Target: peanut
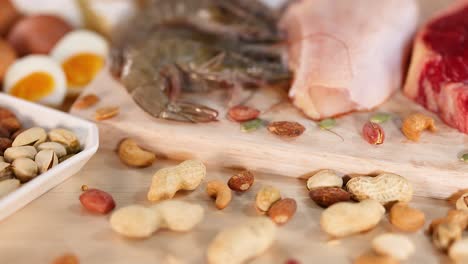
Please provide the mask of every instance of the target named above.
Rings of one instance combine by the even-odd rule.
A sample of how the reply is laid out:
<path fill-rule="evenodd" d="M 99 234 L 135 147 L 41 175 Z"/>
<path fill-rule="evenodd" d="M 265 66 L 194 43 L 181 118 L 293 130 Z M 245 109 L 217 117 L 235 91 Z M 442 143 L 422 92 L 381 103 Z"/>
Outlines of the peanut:
<path fill-rule="evenodd" d="M 367 253 L 360 256 L 354 260 L 353 264 L 399 264 L 399 261 L 389 256 L 386 256 L 378 255 L 374 253 Z"/>
<path fill-rule="evenodd" d="M 408 202 L 412 199 L 413 191 L 412 185 L 404 178 L 398 175 L 389 173 L 383 173 L 376 177 L 362 176 L 353 178 L 347 182 L 346 186 L 349 192 L 352 194 L 353 198 L 359 201 L 370 199 L 376 200 L 384 205 L 394 201 Z"/>
<path fill-rule="evenodd" d="M 438 219 L 432 222 L 429 228 L 428 233 L 432 235 L 432 240 L 435 247 L 441 250 L 446 250 L 455 242 L 461 239 L 463 231 L 467 228 L 468 224 L 468 215 L 465 211 L 457 210 L 452 210 L 448 212 L 446 218 Z"/>
<path fill-rule="evenodd" d="M 217 208 L 221 210 L 228 206 L 232 198 L 232 195 L 231 190 L 227 185 L 222 182 L 218 180 L 214 180 L 207 183 L 206 191 L 209 196 L 211 197 L 215 197 L 216 199 L 215 203 Z"/>
<path fill-rule="evenodd" d="M 103 107 L 96 110 L 95 115 L 95 120 L 100 121 L 110 119 L 118 115 L 120 111 L 120 108 L 117 106 L 112 106 L 110 107 Z"/>
<path fill-rule="evenodd" d="M 115 208 L 115 202 L 112 196 L 106 192 L 96 189 L 88 189 L 80 195 L 79 199 L 82 205 L 89 211 L 95 213 L 103 214 L 107 214 Z"/>
<path fill-rule="evenodd" d="M 155 154 L 151 152 L 144 150 L 138 146 L 136 142 L 132 139 L 127 138 L 121 141 L 118 147 L 118 154 L 121 161 L 125 164 L 129 166 L 136 167 L 147 167 L 153 164 L 156 158 Z"/>
<path fill-rule="evenodd" d="M 351 197 L 350 193 L 344 190 L 340 187 L 320 187 L 310 190 L 309 195 L 312 200 L 318 205 L 322 207 L 326 208 L 336 203 L 341 202 L 350 201 Z"/>
<path fill-rule="evenodd" d="M 164 201 L 151 207 L 146 207 L 138 205 L 133 205 L 122 208 L 114 212 L 111 217 L 110 222 L 111 228 L 116 232 L 124 236 L 132 238 L 145 238 L 149 237 L 160 228 L 165 228 L 174 231 L 184 232 L 193 229 L 198 223 L 202 221 L 205 212 L 201 206 L 180 201 Z"/>
<path fill-rule="evenodd" d="M 149 201 L 158 201 L 164 199 L 172 199 L 178 190 L 195 190 L 206 176 L 206 167 L 202 162 L 195 160 L 187 160 L 176 166 L 162 169 L 158 171 L 154 174 L 150 188 L 147 197 Z"/>
<path fill-rule="evenodd" d="M 402 235 L 387 233 L 388 234 L 383 234 L 373 239 L 372 243 L 372 247 L 377 254 L 389 256 L 402 261 L 407 260 L 410 256 L 410 255 L 414 253 L 415 249 L 414 244 L 406 237 Z"/>
<path fill-rule="evenodd" d="M 424 130 L 428 130 L 434 132 L 437 130 L 434 119 L 421 113 L 417 113 L 407 116 L 403 122 L 402 129 L 403 134 L 409 139 L 413 141 L 419 141 L 421 134 Z"/>
<path fill-rule="evenodd" d="M 421 211 L 414 208 L 409 207 L 407 203 L 400 202 L 393 205 L 390 211 L 389 218 L 390 222 L 396 227 L 400 230 L 407 232 L 415 232 L 419 230 L 424 226 L 425 222 L 425 214 Z"/>
<path fill-rule="evenodd" d="M 322 229 L 328 234 L 334 237 L 344 237 L 366 231 L 374 228 L 381 220 L 385 212 L 385 208 L 377 201 L 369 199 L 358 203 L 343 202 L 337 203 L 324 210 L 321 216 L 321 221 L 320 221 Z"/>
<path fill-rule="evenodd" d="M 448 203 L 454 206 L 455 206 L 457 201 L 460 197 L 466 193 L 468 193 L 468 189 L 462 189 L 454 193 L 449 197 L 447 199 Z"/>
<path fill-rule="evenodd" d="M 265 186 L 260 189 L 256 196 L 256 208 L 261 212 L 266 212 L 271 208 L 272 204 L 281 199 L 281 195 L 279 190 L 272 186 Z"/>
<path fill-rule="evenodd" d="M 343 179 L 336 174 L 337 173 L 332 170 L 322 170 L 311 176 L 307 181 L 307 188 L 310 190 L 321 187 L 342 187 L 343 183 Z"/>
<path fill-rule="evenodd" d="M 268 211 L 268 215 L 271 219 L 274 222 L 279 225 L 281 225 L 285 224 L 293 217 L 296 212 L 297 208 L 297 204 L 295 200 L 290 198 L 286 198 L 276 202 L 272 205 Z"/>
<path fill-rule="evenodd" d="M 265 217 L 256 217 L 247 222 L 246 224 L 226 229 L 217 234 L 213 241 L 210 244 L 207 251 L 207 259 L 209 264 L 238 264 L 243 263 L 247 260 L 258 256 L 268 249 L 273 243 L 276 235 L 277 229 L 276 225 L 269 219 Z"/>
<path fill-rule="evenodd" d="M 100 99 L 97 95 L 93 94 L 88 94 L 83 96 L 74 103 L 73 107 L 77 109 L 86 109 L 91 107 L 98 103 L 100 100 Z"/>
<path fill-rule="evenodd" d="M 464 238 L 456 242 L 450 247 L 449 251 L 449 255 L 452 260 L 456 263 L 468 263 L 468 238 Z"/>
<path fill-rule="evenodd" d="M 233 176 L 229 179 L 228 184 L 229 188 L 235 191 L 240 192 L 244 192 L 248 190 L 253 185 L 254 181 L 254 174 L 248 170 L 244 170 Z"/>

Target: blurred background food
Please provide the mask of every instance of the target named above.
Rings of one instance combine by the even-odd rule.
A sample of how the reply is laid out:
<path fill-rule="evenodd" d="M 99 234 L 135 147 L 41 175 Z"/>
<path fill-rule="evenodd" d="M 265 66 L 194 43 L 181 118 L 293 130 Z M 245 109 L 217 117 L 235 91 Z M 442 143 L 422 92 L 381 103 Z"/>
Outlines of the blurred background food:
<path fill-rule="evenodd" d="M 108 40 L 111 34 L 112 28 L 116 26 L 120 20 L 132 14 L 145 0 L 7 0 L 6 0 L 0 0 L 0 86 L 4 92 L 31 101 L 66 110 L 81 92 L 105 66 L 109 49 Z"/>

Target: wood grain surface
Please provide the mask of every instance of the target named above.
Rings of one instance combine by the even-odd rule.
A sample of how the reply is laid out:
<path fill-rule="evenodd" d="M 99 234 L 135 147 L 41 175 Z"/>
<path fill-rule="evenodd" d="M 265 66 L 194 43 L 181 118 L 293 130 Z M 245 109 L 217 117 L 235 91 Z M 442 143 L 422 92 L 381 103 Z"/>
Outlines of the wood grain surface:
<path fill-rule="evenodd" d="M 107 191 L 113 195 L 119 208 L 133 203 L 148 204 L 146 197 L 152 174 L 158 169 L 175 163 L 166 161 L 157 161 L 152 167 L 144 169 L 131 169 L 121 164 L 116 154 L 108 150 L 101 150 L 85 167 L 82 171 L 13 215 L 0 223 L 0 264 L 49 264 L 56 257 L 68 252 L 78 255 L 81 264 L 126 264 L 131 263 L 148 264 L 205 263 L 205 250 L 217 232 L 224 228 L 240 224 L 250 217 L 257 215 L 254 208 L 255 193 L 264 185 L 272 185 L 280 189 L 283 196 L 296 199 L 299 208 L 293 219 L 279 230 L 276 240 L 271 248 L 261 256 L 248 263 L 257 264 L 283 264 L 288 258 L 294 258 L 304 263 L 350 263 L 353 258 L 370 249 L 370 241 L 379 234 L 392 231 L 392 227 L 385 218 L 374 231 L 333 242 L 320 230 L 319 221 L 322 210 L 309 199 L 304 181 L 290 178 L 257 173 L 255 183 L 251 190 L 241 195 L 234 195 L 231 204 L 222 212 L 215 208 L 214 203 L 205 193 L 205 182 L 196 191 L 178 194 L 176 199 L 198 203 L 205 208 L 205 220 L 190 233 L 177 233 L 166 231 L 158 231 L 148 240 L 131 240 L 125 239 L 114 233 L 109 226 L 109 216 L 99 216 L 88 213 L 81 206 L 78 199 L 83 184 Z M 406 263 L 422 263 L 427 264 L 448 263 L 446 258 L 433 249 L 428 237 L 421 231 L 407 236 L 415 243 L 416 253 Z M 446 214 L 449 208 L 444 201 L 421 198 L 415 198 L 411 205 L 424 211 L 428 221 Z M 231 171 L 208 168 L 207 180 L 218 179 L 225 181 L 231 176 Z"/>

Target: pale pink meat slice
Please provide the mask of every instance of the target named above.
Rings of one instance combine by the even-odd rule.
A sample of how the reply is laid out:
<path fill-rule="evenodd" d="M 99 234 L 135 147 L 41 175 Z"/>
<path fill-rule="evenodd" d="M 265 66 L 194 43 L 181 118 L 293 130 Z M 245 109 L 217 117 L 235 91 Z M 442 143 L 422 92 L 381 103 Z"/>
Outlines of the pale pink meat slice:
<path fill-rule="evenodd" d="M 426 23 L 417 35 L 414 46 L 412 59 L 408 77 L 404 89 L 406 95 L 430 110 L 439 114 L 442 120 L 464 133 L 468 133 L 468 0 L 459 0 Z"/>
<path fill-rule="evenodd" d="M 367 110 L 375 107 L 382 103 L 397 89 L 401 86 L 405 51 L 416 29 L 419 14 L 418 5 L 414 0 L 299 0 L 289 6 L 280 23 L 280 27 L 286 32 L 288 39 L 288 63 L 294 74 L 294 80 L 289 94 L 294 104 L 312 119 L 321 119 L 357 110 Z"/>

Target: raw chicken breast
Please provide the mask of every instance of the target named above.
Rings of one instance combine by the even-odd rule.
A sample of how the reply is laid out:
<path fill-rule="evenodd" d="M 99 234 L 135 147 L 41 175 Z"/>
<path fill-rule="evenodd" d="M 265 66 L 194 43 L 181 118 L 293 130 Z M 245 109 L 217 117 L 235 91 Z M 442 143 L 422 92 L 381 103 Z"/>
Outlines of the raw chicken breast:
<path fill-rule="evenodd" d="M 312 119 L 321 119 L 357 110 L 368 110 L 382 103 L 397 89 L 401 86 L 405 51 L 417 26 L 419 12 L 417 3 L 413 0 L 299 0 L 289 6 L 280 23 L 280 27 L 286 32 L 288 39 L 288 62 L 295 75 L 293 84 L 289 94 L 294 104 Z"/>
<path fill-rule="evenodd" d="M 406 95 L 430 110 L 439 114 L 446 123 L 458 129 L 462 132 L 468 133 L 468 0 L 459 0 L 446 10 L 429 21 L 417 35 L 409 75 L 404 90 Z"/>

